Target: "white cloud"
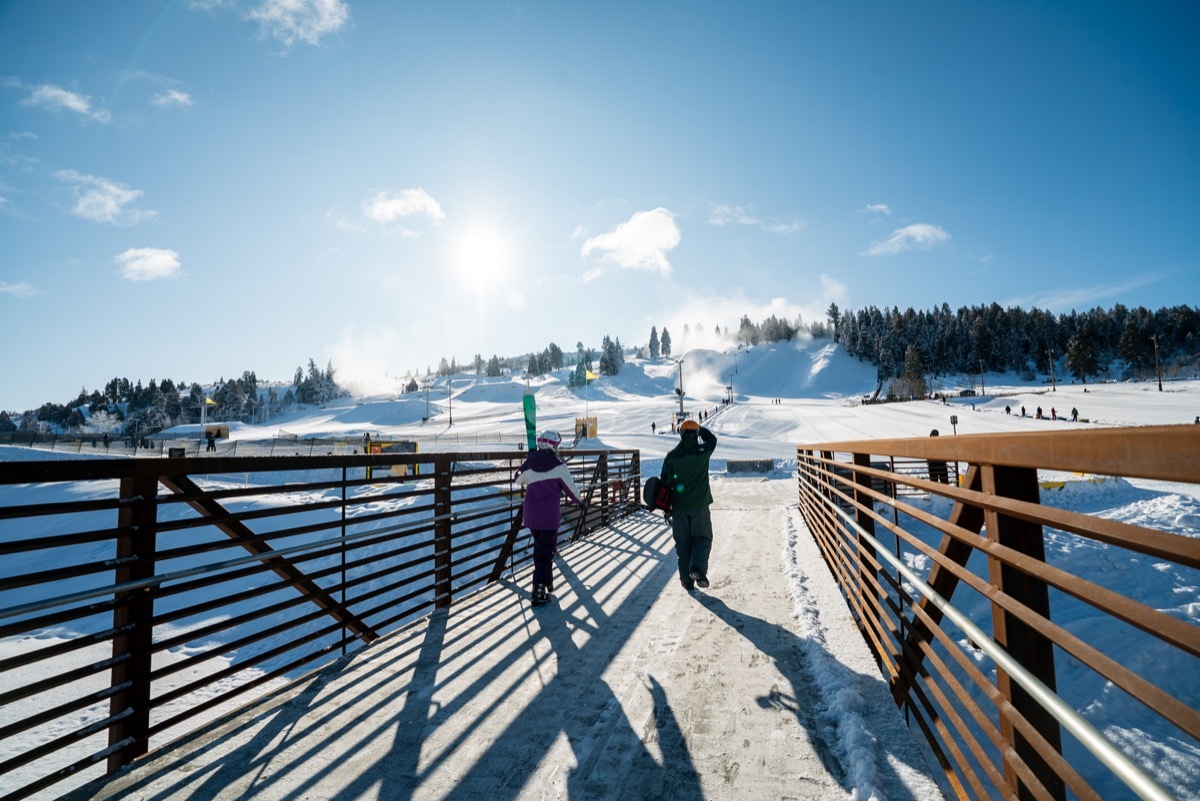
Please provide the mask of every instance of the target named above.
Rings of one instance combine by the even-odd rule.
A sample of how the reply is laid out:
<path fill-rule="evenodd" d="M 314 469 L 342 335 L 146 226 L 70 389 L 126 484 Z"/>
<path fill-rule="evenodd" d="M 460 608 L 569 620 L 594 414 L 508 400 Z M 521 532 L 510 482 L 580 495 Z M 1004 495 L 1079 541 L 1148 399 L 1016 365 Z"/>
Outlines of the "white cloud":
<path fill-rule="evenodd" d="M 8 283 L 0 280 L 0 294 L 10 294 L 15 297 L 22 298 L 31 297 L 40 293 L 36 288 L 27 282 Z"/>
<path fill-rule="evenodd" d="M 188 93 L 175 89 L 168 89 L 153 97 L 151 102 L 156 106 L 163 108 L 175 106 L 185 108 L 194 105 L 194 101 Z"/>
<path fill-rule="evenodd" d="M 722 226 L 730 224 L 753 225 L 758 225 L 760 221 L 749 215 L 743 207 L 724 204 L 715 204 L 710 208 L 709 225 Z"/>
<path fill-rule="evenodd" d="M 359 223 L 353 222 L 337 208 L 330 208 L 325 213 L 324 217 L 339 229 L 349 231 L 364 232 L 367 228 Z"/>
<path fill-rule="evenodd" d="M 404 189 L 400 193 L 378 192 L 375 197 L 362 202 L 363 213 L 371 220 L 381 223 L 392 223 L 402 218 L 424 214 L 431 218 L 435 224 L 439 224 L 445 220 L 445 215 L 439 203 L 422 188 Z"/>
<path fill-rule="evenodd" d="M 1072 288 L 1047 290 L 1037 295 L 1029 295 L 1010 299 L 1002 303 L 1005 307 L 1017 306 L 1027 308 L 1038 308 L 1060 313 L 1090 307 L 1104 300 L 1126 296 L 1133 290 L 1171 278 L 1167 271 L 1158 271 L 1133 275 L 1127 281 Z"/>
<path fill-rule="evenodd" d="M 341 0 L 264 0 L 249 13 L 249 18 L 259 23 L 264 35 L 277 39 L 288 47 L 300 41 L 316 46 L 323 36 L 338 32 L 347 24 L 349 17 L 349 7 Z"/>
<path fill-rule="evenodd" d="M 923 223 L 917 223 L 895 230 L 887 239 L 876 243 L 864 251 L 864 255 L 890 255 L 909 250 L 920 249 L 929 249 L 935 245 L 950 239 L 950 234 L 939 226 Z"/>
<path fill-rule="evenodd" d="M 892 211 L 888 205 L 884 204 L 868 204 L 864 210 L 865 213 L 870 214 L 876 214 L 890 217 L 892 215 Z"/>
<path fill-rule="evenodd" d="M 672 269 L 666 254 L 681 242 L 681 233 L 670 210 L 660 207 L 649 211 L 636 212 L 629 221 L 619 225 L 611 232 L 592 237 L 586 240 L 580 254 L 585 257 L 595 251 L 601 251 L 603 260 L 623 268 L 656 271 L 663 275 L 669 275 Z M 594 278 L 599 274 L 594 270 L 588 275 Z"/>
<path fill-rule="evenodd" d="M 157 212 L 139 209 L 130 205 L 144 193 L 107 179 L 76 172 L 72 169 L 55 172 L 55 177 L 75 184 L 76 205 L 71 209 L 74 215 L 98 222 L 107 222 L 119 225 L 133 225 L 157 217 Z"/>
<path fill-rule="evenodd" d="M 147 248 L 132 248 L 118 255 L 114 260 L 120 267 L 122 277 L 128 280 L 139 281 L 156 280 L 177 277 L 180 273 L 180 264 L 178 252 L 169 249 Z"/>
<path fill-rule="evenodd" d="M 758 227 L 767 232 L 788 235 L 802 232 L 806 228 L 806 224 L 802 221 L 783 222 L 778 220 L 764 220 L 756 217 L 749 213 L 744 207 L 725 204 L 712 204 L 709 210 L 709 225 L 722 226 L 733 224 Z"/>
<path fill-rule="evenodd" d="M 44 108 L 55 112 L 65 110 L 102 122 L 108 122 L 111 118 L 109 112 L 103 109 L 93 110 L 90 97 L 50 84 L 44 84 L 33 89 L 30 96 L 23 101 L 24 104 Z"/>

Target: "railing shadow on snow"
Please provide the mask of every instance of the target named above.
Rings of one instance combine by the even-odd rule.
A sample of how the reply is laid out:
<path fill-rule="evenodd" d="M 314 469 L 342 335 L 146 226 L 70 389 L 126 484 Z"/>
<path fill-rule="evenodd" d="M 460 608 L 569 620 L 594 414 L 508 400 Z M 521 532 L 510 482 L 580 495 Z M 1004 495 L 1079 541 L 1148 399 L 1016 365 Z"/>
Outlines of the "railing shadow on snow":
<path fill-rule="evenodd" d="M 23 798 L 47 788 L 61 789 L 121 768 L 156 747 L 292 680 L 493 584 L 531 558 L 527 532 L 521 526 L 520 495 L 511 478 L 526 453 L 506 451 L 329 457 L 104 459 L 0 462 L 0 671 L 7 677 L 0 694 L 0 789 L 5 799 Z M 576 541 L 638 510 L 640 458 L 636 451 L 565 451 L 586 505 L 566 509 L 559 542 Z"/>
<path fill-rule="evenodd" d="M 1072 573 L 1072 550 L 1108 548 L 1114 566 L 1147 564 L 1147 583 L 1158 583 L 1159 568 L 1184 575 L 1183 586 L 1195 586 L 1200 577 L 1200 538 L 1055 507 L 1051 492 L 1073 482 L 1143 479 L 1184 484 L 1193 496 L 1200 479 L 1200 425 L 803 444 L 798 449 L 799 508 L 898 702 L 925 737 L 958 798 L 1014 797 L 1047 799 L 1092 798 L 1130 793 L 1145 798 L 1172 798 L 1146 765 L 1139 764 L 1075 711 L 1088 703 L 1083 687 L 1106 687 L 1188 749 L 1200 742 L 1200 711 L 1189 705 L 1200 673 L 1200 630 L 1194 617 L 1154 609 L 1105 572 Z M 1086 679 L 1065 687 L 1055 679 L 1065 666 Z M 1116 636 L 1132 646 L 1122 649 L 1125 661 L 1103 649 Z"/>
<path fill-rule="evenodd" d="M 578 761 L 565 778 L 569 797 L 612 797 L 604 788 L 636 775 L 646 796 L 698 801 L 704 797 L 683 736 L 661 687 L 650 678 L 661 764 L 647 748 L 644 731 L 635 731 L 603 676 L 609 660 L 588 651 L 617 652 L 657 595 L 674 582 L 670 530 L 646 511 L 624 517 L 597 534 L 568 546 L 559 562 L 559 594 L 574 600 L 538 619 L 543 623 L 530 633 L 527 605 L 496 600 L 493 593 L 509 594 L 511 587 L 494 587 L 448 610 L 442 609 L 321 670 L 279 701 L 255 704 L 253 717 L 236 721 L 240 730 L 260 723 L 253 737 L 230 753 L 212 755 L 201 746 L 176 757 L 169 745 L 162 761 L 115 789 L 93 784 L 87 797 L 212 797 L 252 778 L 254 793 L 298 798 L 321 790 L 340 764 L 327 755 L 357 753 L 356 778 L 336 791 L 341 798 L 374 794 L 400 801 L 433 795 L 428 783 L 468 751 L 467 765 L 438 787 L 438 798 L 512 800 L 523 791 L 519 778 L 563 737 Z M 469 740 L 473 727 L 452 727 L 452 718 L 466 709 L 476 718 L 505 717 L 504 729 L 478 750 Z M 218 723 L 188 739 L 220 744 L 223 727 Z M 387 742 L 384 748 L 362 752 L 356 743 Z M 619 606 L 606 610 L 606 599 L 623 596 Z M 620 776 L 609 770 L 609 760 L 621 764 Z M 545 679 L 546 665 L 553 659 L 553 677 Z"/>

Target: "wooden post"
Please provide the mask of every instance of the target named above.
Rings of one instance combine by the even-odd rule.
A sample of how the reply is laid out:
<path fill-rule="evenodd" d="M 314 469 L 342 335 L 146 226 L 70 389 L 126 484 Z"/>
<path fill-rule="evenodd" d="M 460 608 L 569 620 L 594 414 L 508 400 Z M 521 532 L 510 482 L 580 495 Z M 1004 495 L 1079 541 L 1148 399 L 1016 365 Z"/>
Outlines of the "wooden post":
<path fill-rule="evenodd" d="M 993 638 L 1017 661 L 1052 691 L 1057 691 L 1053 648 L 1050 640 L 997 605 L 993 605 Z M 994 510 L 986 510 L 985 517 L 988 539 L 1040 561 L 1046 560 L 1042 525 L 1001 514 Z M 1017 600 L 1045 619 L 1051 619 L 1046 582 L 989 557 L 989 582 L 1002 592 Z M 986 466 L 982 469 L 984 493 L 1035 503 L 1041 502 L 1036 469 Z M 997 669 L 997 687 L 1057 752 L 1062 752 L 1060 727 L 1057 720 L 1004 672 Z M 1065 784 L 1030 743 L 1005 719 L 1001 719 L 1001 732 L 1053 799 L 1065 799 Z M 1018 777 L 1013 766 L 1005 760 L 1005 779 L 1022 800 L 1038 797 Z"/>
<path fill-rule="evenodd" d="M 151 674 L 151 649 L 153 641 L 153 588 L 143 588 L 117 594 L 114 612 L 113 666 L 111 672 L 112 687 L 120 689 L 110 698 L 110 714 L 115 722 L 109 729 L 109 746 L 113 749 L 108 758 L 108 772 L 114 772 L 147 752 L 150 722 Z M 158 477 L 129 477 L 121 480 L 116 563 L 114 582 L 119 584 L 153 577 L 155 568 Z"/>

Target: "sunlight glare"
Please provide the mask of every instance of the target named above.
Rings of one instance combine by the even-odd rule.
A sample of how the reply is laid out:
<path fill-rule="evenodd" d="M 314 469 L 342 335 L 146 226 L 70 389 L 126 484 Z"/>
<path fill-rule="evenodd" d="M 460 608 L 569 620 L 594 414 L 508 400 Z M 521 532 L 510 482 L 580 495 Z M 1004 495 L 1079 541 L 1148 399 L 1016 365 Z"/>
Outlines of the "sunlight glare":
<path fill-rule="evenodd" d="M 452 247 L 451 264 L 454 274 L 464 284 L 479 288 L 499 286 L 511 273 L 513 257 L 513 246 L 508 233 L 494 223 L 474 223 L 463 229 L 455 239 Z"/>

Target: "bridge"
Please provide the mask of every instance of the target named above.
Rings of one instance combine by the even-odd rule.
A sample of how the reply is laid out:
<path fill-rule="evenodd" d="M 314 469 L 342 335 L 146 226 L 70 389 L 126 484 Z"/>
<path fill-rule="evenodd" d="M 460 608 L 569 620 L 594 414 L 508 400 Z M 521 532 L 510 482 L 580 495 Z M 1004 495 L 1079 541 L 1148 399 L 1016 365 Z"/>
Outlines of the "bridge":
<path fill-rule="evenodd" d="M 1023 655 L 986 686 L 984 706 L 947 671 L 942 614 L 954 620 L 953 604 L 931 614 L 934 586 L 953 596 L 952 575 L 988 593 L 958 570 L 971 549 L 1085 596 L 1196 660 L 1200 647 L 1196 625 L 1167 621 L 1023 561 L 1011 536 L 991 545 L 975 538 L 981 529 L 1004 532 L 1010 516 L 1129 546 L 1190 568 L 1200 566 L 1194 539 L 1029 509 L 1029 485 L 1011 474 L 1015 462 L 1056 470 L 1104 466 L 1108 474 L 1196 481 L 1198 439 L 1189 427 L 1145 438 L 1156 458 L 1132 457 L 1121 442 L 1057 433 L 1007 451 L 1008 436 L 801 446 L 799 482 L 718 478 L 711 589 L 689 594 L 677 584 L 669 527 L 635 503 L 640 470 L 637 452 L 584 451 L 571 461 L 590 504 L 561 531 L 554 604 L 533 611 L 528 604 L 528 556 L 511 479 L 516 453 L 80 461 L 0 465 L 0 484 L 21 484 L 29 502 L 0 508 L 6 569 L 0 582 L 2 639 L 39 632 L 34 645 L 0 655 L 0 668 L 25 678 L 3 688 L 0 744 L 37 735 L 36 745 L 3 751 L 2 796 L 93 798 L 845 798 L 853 793 L 890 798 L 975 797 L 1100 797 L 1053 745 L 1073 723 L 1050 725 L 1028 711 L 1023 670 L 1046 680 L 1046 660 Z M 1199 712 L 1139 676 L 1035 622 L 1054 647 L 1089 660 L 1194 739 Z M 885 565 L 885 550 L 911 547 L 898 513 L 922 517 L 919 499 L 943 495 L 955 502 L 934 539 L 933 571 L 919 577 Z M 1026 622 L 1040 611 L 1000 569 L 990 597 Z M 55 564 L 28 554 L 113 544 L 116 558 Z M 930 481 L 931 459 L 965 462 L 961 483 Z M 1003 632 L 1013 653 L 1028 650 L 1017 625 L 971 635 L 977 647 Z M 1140 785 L 1136 763 L 1123 782 L 1144 798 L 1170 797 L 1154 780 Z M 84 633 L 54 637 L 55 626 Z"/>

